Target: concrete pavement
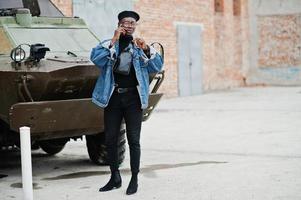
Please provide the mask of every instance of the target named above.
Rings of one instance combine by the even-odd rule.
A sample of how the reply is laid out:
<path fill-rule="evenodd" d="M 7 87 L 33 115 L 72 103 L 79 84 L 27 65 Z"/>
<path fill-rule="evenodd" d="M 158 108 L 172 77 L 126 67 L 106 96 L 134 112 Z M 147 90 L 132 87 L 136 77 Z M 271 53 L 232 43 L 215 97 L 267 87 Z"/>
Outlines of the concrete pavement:
<path fill-rule="evenodd" d="M 205 94 L 198 96 L 168 99 L 162 101 L 148 122 L 144 123 L 141 140 L 142 148 L 141 173 L 139 179 L 139 192 L 132 196 L 126 196 L 125 191 L 130 178 L 129 167 L 129 155 L 122 166 L 123 187 L 120 189 L 105 193 L 99 193 L 98 188 L 106 183 L 109 177 L 108 167 L 98 167 L 89 162 L 84 141 L 78 142 L 70 142 L 62 152 L 53 157 L 48 157 L 40 150 L 33 152 L 33 171 L 35 187 L 34 194 L 35 199 L 42 200 L 65 200 L 124 199 L 195 200 L 301 200 L 301 129 L 300 125 L 301 115 L 301 87 L 272 87 L 264 88 L 242 88 Z M 0 173 L 8 176 L 0 179 L 0 200 L 22 199 L 21 178 L 21 169 L 19 165 L 19 152 L 1 156 Z"/>

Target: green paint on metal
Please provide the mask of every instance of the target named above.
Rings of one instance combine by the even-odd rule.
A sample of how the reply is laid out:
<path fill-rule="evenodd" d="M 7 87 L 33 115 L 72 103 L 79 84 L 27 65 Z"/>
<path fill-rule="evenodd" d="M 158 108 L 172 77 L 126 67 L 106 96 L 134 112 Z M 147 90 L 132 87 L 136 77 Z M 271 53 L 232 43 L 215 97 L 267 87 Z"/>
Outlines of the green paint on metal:
<path fill-rule="evenodd" d="M 1 27 L 6 24 L 17 24 L 16 21 L 15 17 L 0 17 L 0 27 Z"/>
<path fill-rule="evenodd" d="M 68 17 L 63 18 L 59 18 L 41 17 L 32 17 L 32 26 L 42 27 L 45 26 L 45 27 L 50 26 L 63 26 L 68 27 L 66 26 L 78 27 L 82 28 L 83 27 L 87 27 L 83 19 L 77 18 L 66 18 Z M 3 24 L 12 25 L 17 25 L 18 27 L 18 24 L 15 17 L 0 17 L 0 26 L 3 26 Z"/>
<path fill-rule="evenodd" d="M 31 26 L 32 18 L 31 14 L 29 13 L 27 14 L 16 14 L 16 20 L 17 22 L 20 26 L 29 27 Z"/>
<path fill-rule="evenodd" d="M 99 40 L 88 28 L 83 19 L 78 18 L 64 17 L 57 18 L 49 17 L 31 17 L 31 15 L 26 13 L 24 14 L 17 14 L 16 17 L 0 17 L 0 27 L 2 27 L 6 34 L 11 44 L 11 46 L 15 47 L 20 44 L 25 43 L 31 44 L 36 43 L 43 43 L 50 47 L 52 52 L 64 52 L 68 51 L 81 52 L 89 52 L 94 45 L 99 42 Z"/>

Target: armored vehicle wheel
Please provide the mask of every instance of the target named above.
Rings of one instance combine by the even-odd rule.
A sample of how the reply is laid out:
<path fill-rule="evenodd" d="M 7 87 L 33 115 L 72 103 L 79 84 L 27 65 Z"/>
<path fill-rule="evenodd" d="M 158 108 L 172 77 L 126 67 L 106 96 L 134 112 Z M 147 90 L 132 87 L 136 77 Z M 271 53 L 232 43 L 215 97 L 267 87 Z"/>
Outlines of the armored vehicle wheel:
<path fill-rule="evenodd" d="M 107 165 L 108 163 L 107 152 L 105 144 L 105 135 L 106 134 L 102 133 L 101 134 L 93 135 L 86 135 L 86 143 L 89 156 L 92 162 L 98 165 Z M 126 145 L 125 136 L 125 131 L 124 129 L 120 131 L 119 143 L 118 146 L 119 160 L 119 164 L 120 164 L 124 161 L 125 155 L 125 143 Z"/>
<path fill-rule="evenodd" d="M 19 133 L 16 132 L 11 130 L 10 129 L 9 125 L 2 120 L 0 118 L 0 149 L 1 151 L 2 147 L 5 149 L 13 149 L 16 147 L 14 146 L 20 147 L 20 140 Z"/>
<path fill-rule="evenodd" d="M 46 152 L 47 154 L 52 155 L 56 154 L 63 150 L 64 147 L 68 140 L 66 139 L 53 139 L 51 140 L 47 140 L 39 141 L 38 143 L 42 150 Z"/>

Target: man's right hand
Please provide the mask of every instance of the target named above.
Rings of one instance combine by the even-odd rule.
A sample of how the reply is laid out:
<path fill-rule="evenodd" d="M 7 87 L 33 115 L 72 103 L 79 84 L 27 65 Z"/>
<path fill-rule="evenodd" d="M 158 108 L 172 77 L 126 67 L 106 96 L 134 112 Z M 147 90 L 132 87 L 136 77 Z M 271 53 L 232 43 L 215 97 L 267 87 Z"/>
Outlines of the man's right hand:
<path fill-rule="evenodd" d="M 113 44 L 118 40 L 119 40 L 121 34 L 124 34 L 122 35 L 126 34 L 126 30 L 121 26 L 120 26 L 115 30 L 114 35 L 111 42 L 111 45 L 115 45 Z"/>

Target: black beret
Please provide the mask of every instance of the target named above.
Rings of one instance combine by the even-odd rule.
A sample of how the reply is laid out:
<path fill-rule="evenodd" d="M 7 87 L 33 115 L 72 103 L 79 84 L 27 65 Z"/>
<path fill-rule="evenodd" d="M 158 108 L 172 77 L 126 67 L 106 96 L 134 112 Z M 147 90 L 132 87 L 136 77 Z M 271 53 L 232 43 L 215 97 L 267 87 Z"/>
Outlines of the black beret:
<path fill-rule="evenodd" d="M 140 18 L 139 14 L 133 11 L 123 11 L 118 14 L 118 19 L 119 21 L 126 17 L 131 17 L 135 19 L 137 22 Z"/>

